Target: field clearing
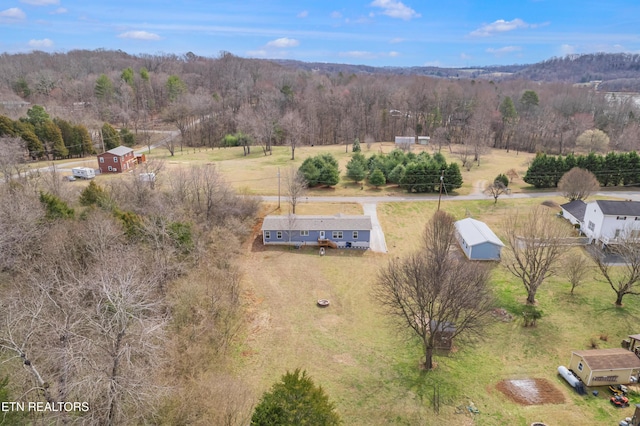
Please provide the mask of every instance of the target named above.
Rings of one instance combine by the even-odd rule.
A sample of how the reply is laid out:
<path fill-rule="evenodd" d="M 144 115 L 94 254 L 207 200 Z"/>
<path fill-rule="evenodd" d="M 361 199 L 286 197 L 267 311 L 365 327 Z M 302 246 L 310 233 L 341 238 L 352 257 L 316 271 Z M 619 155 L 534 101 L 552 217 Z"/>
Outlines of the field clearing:
<path fill-rule="evenodd" d="M 452 355 L 435 357 L 436 371 L 426 372 L 419 370 L 421 350 L 414 338 L 394 328 L 369 295 L 378 269 L 393 256 L 403 255 L 419 246 L 421 231 L 438 204 L 432 201 L 412 203 L 384 203 L 379 205 L 378 213 L 390 250 L 388 254 L 331 249 L 322 258 L 314 248 L 293 249 L 280 247 L 264 247 L 256 239 L 248 246 L 244 266 L 243 297 L 248 320 L 246 338 L 237 350 L 236 371 L 259 395 L 288 370 L 304 368 L 329 394 L 347 425 L 425 424 L 528 425 L 538 420 L 550 424 L 614 424 L 631 413 L 631 409 L 617 410 L 608 403 L 606 389 L 601 389 L 600 396 L 578 396 L 556 373 L 557 366 L 568 364 L 571 350 L 587 349 L 593 339 L 601 348 L 616 347 L 627 334 L 639 332 L 634 327 L 640 318 L 639 298 L 626 296 L 624 309 L 613 307 L 614 293 L 604 284 L 593 279 L 576 289 L 576 296 L 569 296 L 569 285 L 560 276 L 543 283 L 537 298 L 544 315 L 535 328 L 523 328 L 518 315 L 526 296 L 523 286 L 501 266 L 494 267 L 491 281 L 500 307 L 505 309 L 516 318 L 508 323 L 495 319 L 480 341 L 457 344 Z M 485 221 L 502 237 L 499 227 L 502 219 L 518 210 L 525 210 L 544 199 L 500 200 L 495 206 L 492 200 L 443 202 L 442 208 L 461 218 L 468 214 Z M 540 379 L 551 384 L 563 395 L 565 403 L 524 406 L 510 400 L 496 387 L 500 381 Z M 440 414 L 434 413 L 431 400 L 435 387 L 440 393 Z M 330 299 L 331 305 L 323 310 L 315 305 L 318 298 Z M 335 205 L 322 208 L 322 214 L 336 214 L 341 207 Z M 480 411 L 472 415 L 466 407 L 472 404 Z M 359 205 L 349 205 L 348 209 L 358 210 Z"/>
<path fill-rule="evenodd" d="M 340 162 L 341 180 L 334 188 L 314 188 L 309 191 L 308 196 L 379 196 L 406 194 L 406 192 L 393 185 L 377 189 L 366 185 L 355 184 L 345 177 L 346 165 L 351 157 L 351 144 L 346 154 L 344 145 L 331 145 L 329 146 L 301 146 L 296 149 L 295 160 L 291 160 L 291 148 L 280 146 L 273 147 L 272 155 L 265 156 L 259 147 L 252 147 L 252 153 L 245 157 L 241 147 L 204 149 L 200 148 L 186 148 L 182 151 L 176 149 L 175 156 L 171 157 L 166 149 L 155 149 L 149 157 L 165 160 L 169 168 L 195 164 L 214 164 L 229 183 L 241 193 L 251 195 L 278 195 L 278 167 L 282 177 L 293 166 L 296 170 L 305 159 L 323 153 L 331 153 Z M 531 188 L 521 180 L 534 156 L 527 153 L 506 152 L 502 150 L 491 150 L 490 154 L 480 157 L 480 167 L 476 163 L 469 172 L 462 168 L 463 186 L 454 193 L 464 195 L 480 191 L 501 173 L 505 173 L 513 167 L 521 177 L 510 184 L 511 192 L 521 192 Z M 390 142 L 372 143 L 370 150 L 362 143 L 362 152 L 367 158 L 375 153 L 388 153 L 395 149 L 395 144 Z M 416 153 L 426 151 L 433 155 L 435 146 L 417 146 L 411 149 Z M 448 161 L 461 162 L 444 146 L 442 152 Z"/>

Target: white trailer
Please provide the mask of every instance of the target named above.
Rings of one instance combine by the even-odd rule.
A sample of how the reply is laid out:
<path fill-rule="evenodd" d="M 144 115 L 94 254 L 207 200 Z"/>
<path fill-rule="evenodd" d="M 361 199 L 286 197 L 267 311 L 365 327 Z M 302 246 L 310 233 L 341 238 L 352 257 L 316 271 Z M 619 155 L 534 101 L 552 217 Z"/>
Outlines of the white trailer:
<path fill-rule="evenodd" d="M 82 179 L 91 179 L 95 178 L 95 170 L 91 168 L 87 167 L 75 167 L 77 168 L 72 168 L 72 173 L 74 177 Z"/>

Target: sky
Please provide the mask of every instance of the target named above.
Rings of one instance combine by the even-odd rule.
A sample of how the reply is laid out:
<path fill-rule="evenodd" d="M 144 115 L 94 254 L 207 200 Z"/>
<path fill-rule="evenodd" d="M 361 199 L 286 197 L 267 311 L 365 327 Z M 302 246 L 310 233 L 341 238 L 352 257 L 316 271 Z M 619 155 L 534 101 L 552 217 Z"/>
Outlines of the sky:
<path fill-rule="evenodd" d="M 324 0 L 320 1 L 264 0 L 207 1 L 203 0 L 0 0 L 0 53 L 22 53 L 36 50 L 54 53 L 82 49 L 121 50 L 131 54 L 184 54 L 188 52 L 207 57 L 217 57 L 223 51 L 246 58 L 287 59 L 314 62 L 406 67 L 413 66 L 466 67 L 496 65 L 529 64 L 569 54 L 604 52 L 640 53 L 640 0 L 634 0 L 451 0 Z"/>

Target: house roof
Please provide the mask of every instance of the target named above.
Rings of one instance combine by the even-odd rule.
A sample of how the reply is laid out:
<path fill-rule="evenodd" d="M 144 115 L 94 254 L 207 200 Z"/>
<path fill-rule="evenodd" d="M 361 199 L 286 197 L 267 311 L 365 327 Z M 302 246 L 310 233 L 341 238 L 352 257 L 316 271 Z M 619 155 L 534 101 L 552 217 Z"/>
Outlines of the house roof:
<path fill-rule="evenodd" d="M 573 201 L 563 204 L 560 207 L 569 213 L 574 217 L 581 222 L 583 222 L 587 204 L 580 200 L 573 200 Z"/>
<path fill-rule="evenodd" d="M 466 218 L 455 222 L 456 229 L 469 246 L 473 246 L 479 244 L 487 242 L 501 246 L 505 246 L 502 242 L 488 226 L 483 222 L 470 218 Z"/>
<path fill-rule="evenodd" d="M 636 369 L 640 369 L 640 359 L 631 351 L 621 348 L 614 348 L 610 349 L 601 349 L 574 351 L 572 353 L 582 358 L 584 362 L 588 365 L 591 370 L 604 370 L 627 369 L 631 368 Z"/>
<path fill-rule="evenodd" d="M 311 231 L 344 230 L 372 230 L 371 216 L 355 215 L 352 216 L 339 214 L 334 216 L 326 215 L 310 215 L 306 216 L 296 215 L 270 215 L 265 217 L 262 226 L 262 230 L 307 230 Z"/>
<path fill-rule="evenodd" d="M 134 150 L 130 148 L 125 146 L 119 146 L 117 147 L 107 151 L 105 152 L 118 156 L 123 156 L 133 151 Z"/>
<path fill-rule="evenodd" d="M 597 203 L 602 212 L 606 215 L 627 216 L 640 216 L 640 202 L 634 201 L 624 201 L 602 200 L 598 200 L 594 202 Z"/>

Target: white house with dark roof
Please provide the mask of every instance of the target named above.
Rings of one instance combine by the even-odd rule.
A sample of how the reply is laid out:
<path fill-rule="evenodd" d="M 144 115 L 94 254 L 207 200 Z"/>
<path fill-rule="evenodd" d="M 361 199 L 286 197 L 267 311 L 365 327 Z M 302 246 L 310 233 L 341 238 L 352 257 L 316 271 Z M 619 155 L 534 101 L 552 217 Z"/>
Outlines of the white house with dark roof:
<path fill-rule="evenodd" d="M 367 249 L 370 245 L 372 225 L 371 217 L 363 215 L 293 215 L 269 215 L 264 218 L 262 227 L 263 245 L 291 245 L 300 246 L 304 245 L 323 246 L 338 248 L 356 248 Z"/>
<path fill-rule="evenodd" d="M 562 210 L 562 216 L 566 219 L 573 225 L 580 228 L 584 221 L 584 217 L 586 209 L 586 203 L 581 200 L 573 200 L 560 206 Z"/>
<path fill-rule="evenodd" d="M 500 260 L 501 250 L 504 245 L 500 239 L 496 235 L 485 223 L 471 218 L 467 218 L 455 222 L 456 236 L 461 248 L 467 257 L 471 260 Z"/>
<path fill-rule="evenodd" d="M 604 244 L 615 244 L 617 239 L 625 237 L 640 238 L 640 202 L 632 201 L 597 200 L 586 204 L 584 215 L 580 229 L 583 234 L 589 238 L 590 242 L 598 241 Z"/>

